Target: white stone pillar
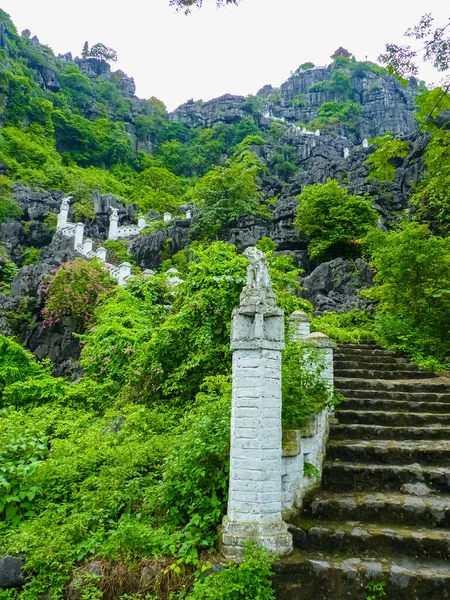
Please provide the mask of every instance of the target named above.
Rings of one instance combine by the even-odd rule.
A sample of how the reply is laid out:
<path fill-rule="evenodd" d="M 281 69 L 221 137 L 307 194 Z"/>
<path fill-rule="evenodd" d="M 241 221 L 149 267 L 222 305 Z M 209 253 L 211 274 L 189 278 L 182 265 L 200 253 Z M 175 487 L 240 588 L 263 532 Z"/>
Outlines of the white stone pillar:
<path fill-rule="evenodd" d="M 333 384 L 334 377 L 333 358 L 334 349 L 336 345 L 329 337 L 322 333 L 318 332 L 314 332 L 306 337 L 306 341 L 310 343 L 313 347 L 317 348 L 319 357 L 319 363 L 323 365 L 323 370 L 320 376 L 328 382 L 331 391 Z"/>
<path fill-rule="evenodd" d="M 294 311 L 289 318 L 290 325 L 292 333 L 292 339 L 296 340 L 300 339 L 305 340 L 310 334 L 310 319 L 306 313 L 302 311 Z"/>
<path fill-rule="evenodd" d="M 75 228 L 74 249 L 76 250 L 83 244 L 84 230 L 84 225 L 82 222 L 78 222 L 75 226 Z"/>
<path fill-rule="evenodd" d="M 362 146 L 363 148 L 367 148 L 369 147 L 368 140 L 367 138 L 364 138 L 362 142 Z"/>
<path fill-rule="evenodd" d="M 110 217 L 110 222 L 108 238 L 110 240 L 117 240 L 118 238 L 118 226 L 119 220 L 118 209 L 112 209 L 112 213 Z"/>
<path fill-rule="evenodd" d="M 99 247 L 96 252 L 96 255 L 102 262 L 106 262 L 106 256 L 107 252 L 105 248 L 103 247 Z"/>
<path fill-rule="evenodd" d="M 272 552 L 281 555 L 292 552 L 292 537 L 282 519 L 281 468 L 282 444 L 281 417 L 281 352 L 284 348 L 284 326 L 283 311 L 276 306 L 264 253 L 249 247 L 244 254 L 250 257 L 247 285 L 242 292 L 240 306 L 235 309 L 232 317 L 231 348 L 233 352 L 232 377 L 233 381 L 231 427 L 230 472 L 228 512 L 223 521 L 222 547 L 225 558 L 239 560 L 242 556 L 245 544 L 250 541 L 257 542 Z M 259 267 L 265 269 L 263 279 L 258 273 Z M 261 287 L 262 279 L 267 282 Z"/>
<path fill-rule="evenodd" d="M 343 155 L 344 153 L 344 159 L 348 158 L 350 153 L 349 148 L 345 147 L 347 148 L 344 148 Z"/>
<path fill-rule="evenodd" d="M 64 198 L 62 201 L 59 214 L 58 213 L 57 227 L 57 231 L 63 229 L 67 226 L 69 209 L 69 202 L 70 198 Z"/>
<path fill-rule="evenodd" d="M 119 267 L 118 284 L 123 287 L 125 284 L 127 278 L 130 277 L 131 273 L 131 264 L 127 262 L 119 264 Z"/>
<path fill-rule="evenodd" d="M 140 230 L 144 229 L 147 225 L 146 219 L 144 217 L 140 217 L 138 220 L 138 226 L 139 230 Z"/>
<path fill-rule="evenodd" d="M 192 212 L 191 210 L 187 210 L 186 213 L 186 219 L 191 219 L 192 217 Z"/>
<path fill-rule="evenodd" d="M 92 253 L 93 245 L 93 240 L 89 238 L 88 238 L 84 241 L 83 246 L 82 252 L 84 255 L 88 255 L 91 251 Z"/>
<path fill-rule="evenodd" d="M 165 214 L 164 212 L 163 218 L 164 222 L 170 222 L 172 219 L 172 214 L 170 212 L 166 212 Z"/>
<path fill-rule="evenodd" d="M 320 131 L 318 128 L 315 132 L 316 137 L 317 136 L 320 136 Z"/>

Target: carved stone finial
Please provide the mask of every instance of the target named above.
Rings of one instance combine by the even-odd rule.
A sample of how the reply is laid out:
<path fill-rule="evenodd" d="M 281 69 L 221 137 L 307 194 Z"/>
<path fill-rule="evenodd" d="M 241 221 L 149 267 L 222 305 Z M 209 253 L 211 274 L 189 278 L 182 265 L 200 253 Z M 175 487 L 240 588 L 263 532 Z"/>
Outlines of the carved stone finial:
<path fill-rule="evenodd" d="M 255 247 L 249 247 L 243 253 L 249 262 L 247 269 L 247 281 L 240 298 L 241 306 L 258 305 L 275 306 L 276 295 L 273 291 L 272 286 L 267 259 L 265 253 L 259 250 Z"/>
<path fill-rule="evenodd" d="M 69 209 L 71 197 L 66 197 L 62 199 L 60 210 L 66 210 L 68 211 Z"/>
<path fill-rule="evenodd" d="M 111 207 L 110 206 L 111 213 L 110 220 L 119 220 L 119 209 Z"/>

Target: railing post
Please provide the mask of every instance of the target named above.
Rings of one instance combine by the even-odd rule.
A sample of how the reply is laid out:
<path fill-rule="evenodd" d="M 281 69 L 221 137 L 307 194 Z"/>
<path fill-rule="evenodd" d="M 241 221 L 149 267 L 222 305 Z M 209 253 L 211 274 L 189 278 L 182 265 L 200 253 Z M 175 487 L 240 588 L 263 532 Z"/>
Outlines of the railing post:
<path fill-rule="evenodd" d="M 281 468 L 282 442 L 281 419 L 281 353 L 284 348 L 284 326 L 283 311 L 277 307 L 264 252 L 249 247 L 244 253 L 250 261 L 247 273 L 247 283 L 241 295 L 240 305 L 234 310 L 232 318 L 231 347 L 233 352 L 232 375 L 232 397 L 230 469 L 228 512 L 223 521 L 222 546 L 224 555 L 230 559 L 241 559 L 245 543 L 252 541 L 259 543 L 272 552 L 281 555 L 289 553 L 292 549 L 292 537 L 282 519 Z"/>

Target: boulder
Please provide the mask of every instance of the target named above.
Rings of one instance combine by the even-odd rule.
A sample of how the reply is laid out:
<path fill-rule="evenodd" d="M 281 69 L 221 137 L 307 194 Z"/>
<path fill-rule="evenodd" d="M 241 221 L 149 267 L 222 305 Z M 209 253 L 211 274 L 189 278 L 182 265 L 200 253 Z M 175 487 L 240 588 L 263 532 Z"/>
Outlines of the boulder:
<path fill-rule="evenodd" d="M 148 234 L 140 235 L 132 244 L 129 250 L 135 257 L 137 264 L 144 269 L 158 269 L 165 257 L 161 257 L 161 252 L 167 244 L 170 244 L 170 255 L 174 254 L 186 246 L 188 242 L 190 220 L 176 220 L 173 226 L 163 229 L 154 231 Z"/>
<path fill-rule="evenodd" d="M 23 567 L 25 560 L 24 555 L 14 556 L 7 555 L 0 558 L 0 588 L 4 589 L 7 588 L 14 588 L 23 586 L 25 582 Z"/>
<path fill-rule="evenodd" d="M 373 274 L 369 266 L 360 259 L 352 260 L 338 258 L 331 261 L 322 263 L 309 275 L 301 280 L 301 284 L 305 289 L 301 295 L 312 303 L 316 312 L 321 313 L 329 311 L 345 313 L 355 308 L 360 309 L 368 309 L 368 303 L 358 297 L 358 291 L 372 287 Z"/>

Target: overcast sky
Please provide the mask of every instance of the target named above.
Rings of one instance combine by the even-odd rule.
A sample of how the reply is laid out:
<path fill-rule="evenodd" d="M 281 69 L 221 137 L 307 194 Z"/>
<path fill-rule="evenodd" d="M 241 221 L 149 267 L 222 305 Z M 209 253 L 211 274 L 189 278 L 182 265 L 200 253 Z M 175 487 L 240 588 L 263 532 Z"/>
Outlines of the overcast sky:
<path fill-rule="evenodd" d="M 171 110 L 190 98 L 207 100 L 228 93 L 247 95 L 256 93 L 264 84 L 280 85 L 302 62 L 311 61 L 318 65 L 329 64 L 332 52 L 341 45 L 350 50 L 358 60 L 376 60 L 387 42 L 404 43 L 403 34 L 407 27 L 415 24 L 424 12 L 432 12 L 441 24 L 448 16 L 444 0 L 378 0 L 374 2 L 359 0 L 242 0 L 240 6 L 216 9 L 214 0 L 204 0 L 204 7 L 187 17 L 169 6 L 169 0 L 79 0 L 75 2 L 64 0 L 0 0 L 0 7 L 10 14 L 20 32 L 27 28 L 57 53 L 80 54 L 84 41 L 88 40 L 90 45 L 101 42 L 117 50 L 119 58 L 117 66 L 135 79 L 138 97 L 157 96 Z M 420 74 L 428 82 L 439 82 L 439 76 L 428 66 Z"/>

